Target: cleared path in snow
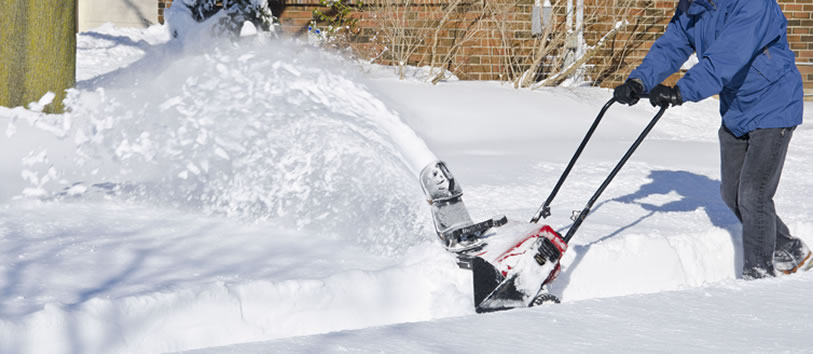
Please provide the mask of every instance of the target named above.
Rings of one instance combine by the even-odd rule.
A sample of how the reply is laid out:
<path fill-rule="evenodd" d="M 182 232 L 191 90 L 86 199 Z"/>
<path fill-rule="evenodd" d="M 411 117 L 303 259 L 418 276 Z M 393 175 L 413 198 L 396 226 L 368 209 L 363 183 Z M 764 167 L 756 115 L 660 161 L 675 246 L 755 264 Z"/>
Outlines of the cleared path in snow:
<path fill-rule="evenodd" d="M 790 352 L 808 352 L 811 342 L 809 334 L 813 327 L 810 313 L 813 273 L 786 278 L 753 282 L 727 281 L 712 286 L 682 291 L 582 301 L 546 307 L 492 314 L 441 319 L 429 322 L 399 324 L 375 328 L 195 350 L 189 354 L 246 354 L 275 352 L 296 353 L 373 353 L 388 352 L 411 353 L 437 353 L 464 352 L 469 353 L 610 352 L 641 353 L 664 352 L 699 353 L 720 352 L 741 353 Z"/>

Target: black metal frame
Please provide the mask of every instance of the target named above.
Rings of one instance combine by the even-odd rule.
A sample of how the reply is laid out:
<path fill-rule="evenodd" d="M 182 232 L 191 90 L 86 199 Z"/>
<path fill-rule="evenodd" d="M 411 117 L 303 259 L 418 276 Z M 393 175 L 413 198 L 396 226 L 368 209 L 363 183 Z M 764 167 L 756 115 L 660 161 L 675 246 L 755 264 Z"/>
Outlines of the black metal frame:
<path fill-rule="evenodd" d="M 662 106 L 658 112 L 652 119 L 628 150 L 612 171 L 593 195 L 582 211 L 573 218 L 574 222 L 563 239 L 568 243 L 589 213 L 592 207 L 599 197 L 652 129 L 665 112 L 668 106 Z M 603 107 L 591 126 L 574 155 L 549 196 L 542 206 L 537 210 L 530 223 L 537 223 L 540 218 L 546 218 L 551 215 L 550 209 L 550 205 L 584 149 L 588 141 L 592 136 L 598 125 L 608 109 L 617 101 L 612 97 Z"/>

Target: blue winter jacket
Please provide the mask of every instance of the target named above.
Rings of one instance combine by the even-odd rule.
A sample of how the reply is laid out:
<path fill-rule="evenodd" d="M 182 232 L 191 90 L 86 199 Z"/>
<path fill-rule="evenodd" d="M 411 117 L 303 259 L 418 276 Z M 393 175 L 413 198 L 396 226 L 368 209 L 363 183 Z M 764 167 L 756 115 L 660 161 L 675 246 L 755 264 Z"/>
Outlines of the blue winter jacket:
<path fill-rule="evenodd" d="M 690 69 L 677 83 L 684 101 L 696 102 L 717 94 L 720 98 L 720 110 L 724 125 L 737 136 L 741 136 L 755 129 L 797 126 L 802 123 L 803 99 L 803 87 L 800 74 L 795 65 L 795 57 L 788 44 L 786 32 L 787 22 L 776 0 L 681 0 L 676 11 L 665 32 L 654 44 L 640 66 L 630 74 L 629 79 L 640 79 L 648 91 L 677 71 L 694 51 L 700 62 Z"/>

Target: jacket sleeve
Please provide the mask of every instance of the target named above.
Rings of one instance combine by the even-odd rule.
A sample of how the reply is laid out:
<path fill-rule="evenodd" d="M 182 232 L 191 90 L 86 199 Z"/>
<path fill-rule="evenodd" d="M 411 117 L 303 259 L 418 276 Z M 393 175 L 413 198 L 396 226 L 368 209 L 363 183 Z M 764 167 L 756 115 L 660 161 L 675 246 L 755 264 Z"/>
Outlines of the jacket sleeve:
<path fill-rule="evenodd" d="M 696 102 L 721 92 L 725 86 L 767 46 L 782 35 L 782 25 L 777 20 L 779 15 L 775 13 L 768 3 L 775 0 L 741 0 L 734 3 L 729 11 L 727 22 L 717 30 L 719 34 L 709 48 L 705 50 L 697 65 L 691 68 L 677 84 L 684 100 Z"/>
<path fill-rule="evenodd" d="M 678 70 L 694 51 L 692 46 L 681 23 L 679 14 L 677 11 L 669 23 L 665 32 L 655 42 L 643 60 L 641 65 L 632 71 L 628 79 L 638 79 L 642 81 L 647 92 Z"/>

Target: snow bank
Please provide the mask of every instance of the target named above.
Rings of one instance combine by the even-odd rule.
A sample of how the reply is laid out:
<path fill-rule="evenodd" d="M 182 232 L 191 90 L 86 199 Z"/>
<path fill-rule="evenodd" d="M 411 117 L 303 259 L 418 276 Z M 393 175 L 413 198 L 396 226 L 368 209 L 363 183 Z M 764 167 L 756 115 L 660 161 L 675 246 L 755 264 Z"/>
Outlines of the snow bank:
<path fill-rule="evenodd" d="M 433 244 L 413 248 L 403 258 L 388 261 L 363 255 L 361 250 L 353 251 L 337 242 L 313 241 L 303 243 L 283 236 L 279 230 L 265 229 L 276 233 L 276 239 L 262 238 L 260 230 L 249 231 L 228 221 L 215 222 L 180 216 L 172 225 L 213 231 L 181 232 L 161 229 L 160 212 L 153 215 L 135 207 L 118 211 L 141 216 L 131 223 L 145 226 L 124 226 L 117 231 L 102 227 L 103 236 L 84 234 L 81 230 L 93 227 L 80 221 L 99 209 L 82 207 L 70 218 L 58 207 L 50 207 L 50 212 L 61 217 L 49 222 L 39 217 L 20 217 L 27 222 L 4 222 L 6 237 L 27 239 L 29 245 L 16 242 L 21 279 L 3 278 L 0 287 L 9 299 L 0 310 L 0 353 L 113 353 L 122 352 L 155 353 L 266 339 L 319 333 L 400 322 L 420 321 L 468 313 L 472 306 L 467 272 L 457 269 L 451 256 Z M 106 225 L 122 217 L 103 212 L 99 221 Z M 71 269 L 70 274 L 48 272 L 53 267 Z M 321 251 L 302 251 L 306 248 L 322 248 L 319 259 L 293 259 L 315 257 Z M 71 236 L 60 238 L 58 247 L 53 240 L 63 233 Z M 356 262 L 347 262 L 344 257 L 360 257 Z M 17 228 L 29 230 L 23 233 L 8 232 Z M 35 222 L 45 229 L 37 232 Z M 27 274 L 42 274 L 39 278 L 31 277 Z M 231 241 L 219 240 L 228 235 Z M 296 267 L 284 273 L 285 267 Z"/>
<path fill-rule="evenodd" d="M 713 229 L 703 233 L 678 235 L 660 233 L 654 230 L 648 234 L 630 234 L 587 245 L 573 247 L 566 257 L 566 266 L 563 274 L 554 285 L 554 292 L 559 293 L 568 301 L 685 289 L 726 280 L 734 279 L 741 269 L 741 259 L 738 263 L 735 248 L 739 240 L 734 241 L 727 230 Z"/>
<path fill-rule="evenodd" d="M 449 318 L 429 322 L 401 324 L 314 336 L 298 337 L 190 351 L 195 354 L 228 353 L 244 354 L 317 352 L 321 353 L 440 352 L 490 353 L 585 352 L 637 353 L 670 352 L 706 353 L 711 352 L 744 353 L 808 352 L 811 326 L 808 310 L 810 304 L 809 295 L 813 288 L 813 274 L 808 273 L 793 278 L 768 280 L 749 283 L 729 281 L 713 286 L 682 291 L 575 302 L 548 307 L 457 318 Z"/>

